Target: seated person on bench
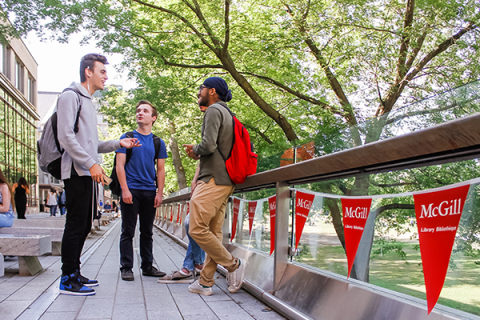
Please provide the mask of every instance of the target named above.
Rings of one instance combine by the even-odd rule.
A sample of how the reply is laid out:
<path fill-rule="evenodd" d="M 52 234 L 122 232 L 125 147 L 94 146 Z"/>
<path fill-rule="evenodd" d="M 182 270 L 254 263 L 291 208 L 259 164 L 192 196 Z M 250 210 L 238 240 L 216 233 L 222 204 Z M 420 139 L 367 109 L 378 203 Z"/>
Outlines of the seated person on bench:
<path fill-rule="evenodd" d="M 6 180 L 0 168 L 0 227 L 10 227 L 13 225 L 14 215 L 13 208 L 12 204 L 14 203 L 13 194 L 10 186 Z"/>

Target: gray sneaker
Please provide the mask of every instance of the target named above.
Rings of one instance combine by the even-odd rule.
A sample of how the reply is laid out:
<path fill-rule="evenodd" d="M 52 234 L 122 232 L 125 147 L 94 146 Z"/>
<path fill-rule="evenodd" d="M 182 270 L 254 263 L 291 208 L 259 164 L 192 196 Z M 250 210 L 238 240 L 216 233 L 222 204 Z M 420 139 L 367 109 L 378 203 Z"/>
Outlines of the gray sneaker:
<path fill-rule="evenodd" d="M 209 296 L 213 294 L 213 291 L 211 287 L 205 288 L 201 285 L 200 285 L 198 280 L 195 281 L 195 282 L 188 287 L 189 292 L 193 293 L 197 293 L 203 295 Z"/>
<path fill-rule="evenodd" d="M 134 275 L 132 270 L 130 269 L 122 269 L 121 272 L 121 276 L 122 280 L 127 281 L 134 281 Z"/>
<path fill-rule="evenodd" d="M 236 270 L 232 272 L 227 273 L 227 279 L 228 289 L 230 293 L 234 293 L 238 291 L 241 287 L 243 283 L 244 274 L 246 265 L 246 261 L 243 259 L 239 258 L 239 264 L 240 264 Z"/>

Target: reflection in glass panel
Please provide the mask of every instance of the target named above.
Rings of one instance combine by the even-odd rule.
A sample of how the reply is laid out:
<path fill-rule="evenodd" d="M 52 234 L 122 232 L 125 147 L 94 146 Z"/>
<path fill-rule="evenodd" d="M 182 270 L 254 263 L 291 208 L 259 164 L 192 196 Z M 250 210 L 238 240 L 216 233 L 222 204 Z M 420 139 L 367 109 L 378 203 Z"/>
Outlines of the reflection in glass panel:
<path fill-rule="evenodd" d="M 406 294 L 425 299 L 425 290 L 413 199 L 411 196 L 388 198 L 373 198 L 370 213 L 360 243 L 351 277 Z M 445 284 L 438 303 L 474 314 L 480 315 L 480 187 L 476 185 L 470 188 L 456 237 Z M 351 178 L 310 184 L 301 186 L 307 190 L 340 195 L 370 195 L 393 194 L 431 189 L 469 180 L 480 176 L 480 162 L 477 159 L 466 161 Z M 300 240 L 298 256 L 293 259 L 298 262 L 346 276 L 347 272 L 347 261 L 344 246 L 342 208 L 340 199 L 327 198 L 316 196 L 315 202 L 311 209 Z"/>
<path fill-rule="evenodd" d="M 0 163 L 6 164 L 6 155 L 5 140 L 5 134 L 0 132 Z"/>
<path fill-rule="evenodd" d="M 0 128 L 1 130 L 5 130 L 5 104 L 2 99 L 1 101 L 0 99 Z"/>
<path fill-rule="evenodd" d="M 270 253 L 270 215 L 267 198 L 275 194 L 275 188 L 241 194 L 236 194 L 233 196 L 243 199 L 240 203 L 236 235 L 234 241 L 235 243 L 243 246 L 261 251 L 268 254 Z M 250 234 L 248 209 L 249 207 L 248 201 L 261 200 L 256 202 L 256 208 L 254 212 L 252 227 L 252 231 Z M 233 212 L 230 216 L 229 226 L 231 232 Z"/>

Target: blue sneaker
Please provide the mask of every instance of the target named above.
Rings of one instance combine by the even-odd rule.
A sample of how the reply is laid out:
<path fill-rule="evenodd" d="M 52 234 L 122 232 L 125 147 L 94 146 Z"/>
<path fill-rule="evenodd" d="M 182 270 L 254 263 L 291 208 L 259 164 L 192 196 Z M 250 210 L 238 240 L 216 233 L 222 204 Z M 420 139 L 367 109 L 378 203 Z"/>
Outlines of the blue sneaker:
<path fill-rule="evenodd" d="M 89 279 L 85 277 L 78 272 L 78 278 L 81 284 L 88 287 L 94 287 L 99 285 L 99 282 L 97 280 L 93 279 Z"/>
<path fill-rule="evenodd" d="M 76 272 L 69 275 L 65 275 L 61 277 L 60 286 L 60 293 L 65 294 L 86 296 L 95 294 L 95 290 L 92 289 L 85 286 L 79 281 L 78 274 L 77 272 Z"/>

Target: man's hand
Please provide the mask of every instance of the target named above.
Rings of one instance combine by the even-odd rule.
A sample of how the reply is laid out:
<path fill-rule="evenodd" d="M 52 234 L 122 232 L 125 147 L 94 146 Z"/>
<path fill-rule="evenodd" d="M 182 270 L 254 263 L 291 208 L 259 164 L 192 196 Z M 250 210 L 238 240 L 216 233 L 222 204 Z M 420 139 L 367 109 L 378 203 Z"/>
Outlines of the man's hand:
<path fill-rule="evenodd" d="M 122 201 L 126 204 L 133 204 L 132 194 L 131 193 L 127 187 L 127 189 L 123 189 L 122 187 Z"/>
<path fill-rule="evenodd" d="M 193 148 L 194 145 L 192 144 L 183 144 L 183 147 L 185 147 L 185 151 L 189 157 L 195 160 L 199 160 L 200 158 L 200 156 L 194 153 Z"/>
<path fill-rule="evenodd" d="M 163 198 L 162 194 L 161 193 L 157 193 L 157 194 L 154 201 L 154 207 L 157 208 L 162 204 Z"/>
<path fill-rule="evenodd" d="M 97 182 L 102 184 L 102 186 L 104 185 L 103 176 L 104 172 L 103 168 L 99 165 L 98 164 L 94 164 L 89 170 L 91 176 L 93 180 Z"/>
<path fill-rule="evenodd" d="M 141 145 L 138 139 L 134 138 L 125 138 L 120 140 L 120 145 L 125 148 L 130 149 L 134 147 L 140 147 Z"/>

